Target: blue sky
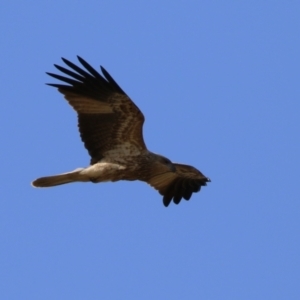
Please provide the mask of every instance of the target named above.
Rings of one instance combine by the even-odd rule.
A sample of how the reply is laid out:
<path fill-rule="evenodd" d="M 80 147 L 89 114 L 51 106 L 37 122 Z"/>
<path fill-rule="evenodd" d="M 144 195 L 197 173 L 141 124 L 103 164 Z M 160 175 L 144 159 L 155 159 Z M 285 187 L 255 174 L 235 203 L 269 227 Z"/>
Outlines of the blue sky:
<path fill-rule="evenodd" d="M 0 14 L 1 36 L 1 90 L 0 131 L 1 137 L 0 266 L 0 288 L 2 299 L 300 299 L 300 220 L 299 216 L 300 122 L 299 54 L 300 50 L 300 4 L 296 1 L 70 1 L 16 1 L 3 3 Z M 96 68 L 103 65 L 143 112 L 146 118 L 144 135 L 148 148 L 175 161 L 193 165 L 213 180 L 189 201 L 165 208 L 158 192 L 141 182 L 125 182 L 98 184 L 71 184 L 49 189 L 33 189 L 29 183 L 37 177 L 64 172 L 89 165 L 89 157 L 79 138 L 76 115 L 59 93 L 44 83 L 54 81 L 44 73 L 54 71 L 53 63 L 62 64 L 61 56 L 76 62 L 76 55 L 80 55 Z"/>

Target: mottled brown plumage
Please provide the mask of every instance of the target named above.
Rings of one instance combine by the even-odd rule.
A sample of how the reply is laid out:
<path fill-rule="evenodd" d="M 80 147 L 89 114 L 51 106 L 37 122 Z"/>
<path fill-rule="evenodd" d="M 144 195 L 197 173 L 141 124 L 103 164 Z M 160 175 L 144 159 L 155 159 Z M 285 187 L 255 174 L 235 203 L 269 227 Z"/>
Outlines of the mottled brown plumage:
<path fill-rule="evenodd" d="M 78 56 L 79 61 L 86 70 L 80 68 L 66 59 L 62 59 L 70 69 L 55 65 L 56 68 L 70 77 L 49 73 L 47 74 L 68 84 L 49 84 L 59 90 L 78 114 L 78 124 L 81 138 L 91 157 L 91 165 L 86 168 L 76 169 L 75 171 L 58 175 L 39 178 L 31 184 L 36 187 L 48 187 L 77 181 L 84 182 L 99 182 L 125 180 L 138 180 L 145 181 L 159 191 L 163 198 L 164 205 L 168 206 L 173 199 L 174 203 L 178 204 L 182 198 L 189 200 L 192 194 L 199 191 L 210 180 L 199 171 L 191 166 L 173 163 L 169 159 L 148 151 L 144 142 L 142 130 L 144 119 L 143 114 L 103 67 L 101 66 L 102 76 L 84 60 Z"/>

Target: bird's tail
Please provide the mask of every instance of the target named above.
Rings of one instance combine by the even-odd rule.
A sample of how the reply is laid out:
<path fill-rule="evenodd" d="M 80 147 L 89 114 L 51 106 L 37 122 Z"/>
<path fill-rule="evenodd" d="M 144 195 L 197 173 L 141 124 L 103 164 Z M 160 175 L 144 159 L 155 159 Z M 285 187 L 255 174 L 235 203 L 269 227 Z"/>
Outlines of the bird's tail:
<path fill-rule="evenodd" d="M 84 182 L 89 181 L 89 180 L 86 176 L 81 174 L 81 172 L 83 169 L 82 167 L 71 172 L 61 174 L 52 176 L 42 177 L 35 180 L 30 184 L 35 187 L 50 187 L 58 185 L 60 185 L 73 182 L 79 182 L 77 181 Z"/>

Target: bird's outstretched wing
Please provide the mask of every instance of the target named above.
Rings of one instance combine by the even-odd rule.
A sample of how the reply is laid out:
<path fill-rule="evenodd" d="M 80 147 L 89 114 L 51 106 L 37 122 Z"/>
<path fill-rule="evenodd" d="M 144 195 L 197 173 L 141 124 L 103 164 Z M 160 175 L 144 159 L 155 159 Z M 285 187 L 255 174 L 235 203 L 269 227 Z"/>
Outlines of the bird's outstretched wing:
<path fill-rule="evenodd" d="M 173 199 L 174 204 L 179 204 L 182 198 L 189 200 L 193 193 L 200 192 L 201 186 L 205 186 L 207 182 L 210 182 L 210 179 L 202 174 L 202 173 L 193 167 L 188 165 L 178 164 L 174 163 L 176 170 L 175 172 L 168 172 L 151 177 L 147 182 L 157 190 L 158 190 L 160 194 L 164 196 L 163 199 L 163 204 L 167 207 Z"/>
<path fill-rule="evenodd" d="M 91 164 L 96 163 L 110 151 L 117 149 L 124 152 L 123 156 L 130 151 L 143 151 L 146 147 L 143 138 L 142 128 L 144 121 L 144 117 L 141 111 L 125 93 L 102 66 L 101 69 L 103 76 L 101 75 L 84 60 L 78 56 L 79 61 L 85 69 L 80 68 L 71 62 L 63 58 L 62 59 L 69 69 L 57 65 L 53 65 L 63 73 L 70 77 L 67 77 L 51 73 L 47 74 L 68 84 L 47 84 L 57 88 L 65 97 L 69 103 L 78 112 L 78 124 L 81 138 L 91 157 Z"/>

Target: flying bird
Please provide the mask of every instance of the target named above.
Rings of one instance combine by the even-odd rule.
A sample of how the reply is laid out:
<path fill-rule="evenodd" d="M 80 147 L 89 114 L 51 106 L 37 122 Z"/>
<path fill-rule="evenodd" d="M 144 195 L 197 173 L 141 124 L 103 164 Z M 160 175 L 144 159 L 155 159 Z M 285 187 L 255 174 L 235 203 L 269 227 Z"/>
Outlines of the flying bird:
<path fill-rule="evenodd" d="M 104 68 L 101 66 L 102 76 L 83 59 L 78 56 L 78 60 L 84 68 L 79 67 L 73 63 L 63 58 L 62 59 L 69 69 L 54 64 L 57 69 L 69 77 L 67 77 L 51 73 L 47 74 L 63 82 L 65 84 L 47 84 L 58 89 L 73 108 L 78 113 L 78 125 L 81 138 L 91 158 L 89 167 L 79 168 L 74 171 L 57 175 L 39 178 L 32 182 L 33 187 L 49 187 L 74 182 L 91 182 L 95 183 L 111 181 L 127 180 L 131 181 L 138 180 L 146 182 L 156 189 L 163 197 L 163 204 L 167 207 L 173 199 L 174 204 L 179 204 L 182 198 L 189 201 L 193 193 L 199 192 L 202 186 L 211 181 L 198 170 L 191 166 L 172 162 L 167 158 L 149 151 L 146 146 L 143 137 L 143 131 L 144 115 Z"/>

